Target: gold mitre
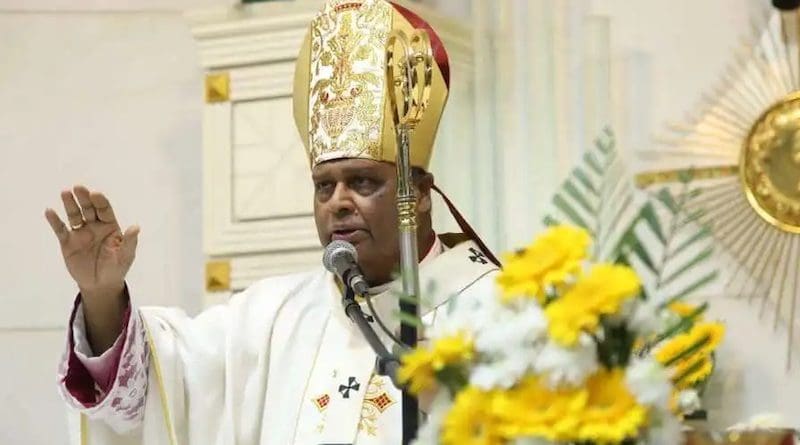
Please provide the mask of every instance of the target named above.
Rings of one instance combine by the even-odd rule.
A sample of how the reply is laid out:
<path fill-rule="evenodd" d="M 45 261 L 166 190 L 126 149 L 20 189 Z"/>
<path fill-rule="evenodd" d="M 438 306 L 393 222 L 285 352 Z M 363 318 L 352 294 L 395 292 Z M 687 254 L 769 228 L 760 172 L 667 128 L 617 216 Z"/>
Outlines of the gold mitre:
<path fill-rule="evenodd" d="M 397 146 L 393 119 L 386 83 L 386 45 L 390 32 L 401 29 L 407 36 L 417 29 L 425 29 L 430 38 L 434 58 L 432 84 L 429 104 L 422 118 L 411 135 L 410 165 L 427 169 L 440 119 L 447 100 L 449 85 L 449 67 L 448 56 L 440 39 L 427 22 L 407 9 L 384 0 L 328 0 L 323 9 L 311 23 L 297 59 L 294 83 L 294 118 L 312 167 L 322 162 L 342 158 L 362 158 L 382 161 L 395 162 Z"/>

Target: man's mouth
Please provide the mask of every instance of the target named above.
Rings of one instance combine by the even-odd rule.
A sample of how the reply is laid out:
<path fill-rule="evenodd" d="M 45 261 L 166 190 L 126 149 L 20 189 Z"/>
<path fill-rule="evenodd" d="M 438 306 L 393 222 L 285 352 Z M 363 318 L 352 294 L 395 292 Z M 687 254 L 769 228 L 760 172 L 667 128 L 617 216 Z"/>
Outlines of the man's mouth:
<path fill-rule="evenodd" d="M 366 230 L 360 229 L 346 229 L 334 230 L 331 235 L 331 240 L 341 240 L 346 241 L 352 244 L 355 244 L 365 238 L 367 234 Z"/>

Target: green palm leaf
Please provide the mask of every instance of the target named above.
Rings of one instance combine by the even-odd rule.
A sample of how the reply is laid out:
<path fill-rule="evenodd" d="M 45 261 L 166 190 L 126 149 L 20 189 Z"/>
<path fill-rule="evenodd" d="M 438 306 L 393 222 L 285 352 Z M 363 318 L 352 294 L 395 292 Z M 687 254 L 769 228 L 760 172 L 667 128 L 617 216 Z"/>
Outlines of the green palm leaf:
<path fill-rule="evenodd" d="M 581 226 L 589 232 L 594 242 L 592 261 L 624 262 L 635 268 L 643 280 L 646 294 L 664 303 L 687 297 L 700 291 L 716 277 L 716 271 L 710 268 L 713 255 L 710 229 L 697 223 L 701 215 L 687 211 L 687 206 L 699 193 L 691 187 L 691 174 L 686 174 L 678 192 L 664 187 L 651 196 L 641 197 L 634 189 L 631 177 L 617 152 L 613 133 L 607 129 L 584 156 L 552 198 L 553 209 L 543 218 L 546 225 L 566 223 Z"/>
<path fill-rule="evenodd" d="M 625 168 L 616 150 L 614 134 L 606 129 L 602 136 L 596 140 L 594 145 L 583 157 L 553 197 L 553 209 L 544 219 L 544 223 L 548 225 L 566 223 L 579 226 L 587 230 L 594 241 L 593 258 L 597 260 L 609 260 L 613 252 L 611 246 L 617 244 L 624 233 L 618 229 L 627 225 L 635 218 L 634 191 L 630 176 L 625 174 Z"/>

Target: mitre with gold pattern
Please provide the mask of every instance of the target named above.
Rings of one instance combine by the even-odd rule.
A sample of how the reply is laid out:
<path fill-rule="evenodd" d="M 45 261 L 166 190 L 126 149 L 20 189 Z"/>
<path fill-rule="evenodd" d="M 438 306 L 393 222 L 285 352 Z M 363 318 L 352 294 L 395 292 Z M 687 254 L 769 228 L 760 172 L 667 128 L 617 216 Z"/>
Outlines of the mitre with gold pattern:
<path fill-rule="evenodd" d="M 358 158 L 395 162 L 397 147 L 396 136 L 386 81 L 386 44 L 391 31 L 401 30 L 407 35 L 420 28 L 428 32 L 434 60 L 430 99 L 425 113 L 411 135 L 410 146 L 410 164 L 415 167 L 428 168 L 439 122 L 448 97 L 449 83 L 449 60 L 441 40 L 428 23 L 406 8 L 384 0 L 329 0 L 311 23 L 297 59 L 294 82 L 294 118 L 312 167 L 322 162 L 344 158 Z"/>

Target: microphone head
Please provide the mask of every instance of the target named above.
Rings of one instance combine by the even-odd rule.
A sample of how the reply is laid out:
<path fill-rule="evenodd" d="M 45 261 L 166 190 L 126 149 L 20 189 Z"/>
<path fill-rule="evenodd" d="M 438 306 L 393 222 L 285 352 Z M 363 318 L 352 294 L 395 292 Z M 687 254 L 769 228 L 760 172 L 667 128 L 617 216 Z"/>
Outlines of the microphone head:
<path fill-rule="evenodd" d="M 329 271 L 336 274 L 341 272 L 337 268 L 337 264 L 342 264 L 344 259 L 345 264 L 351 262 L 357 262 L 357 252 L 355 247 L 349 242 L 342 240 L 334 240 L 326 246 L 323 256 L 323 266 Z"/>

